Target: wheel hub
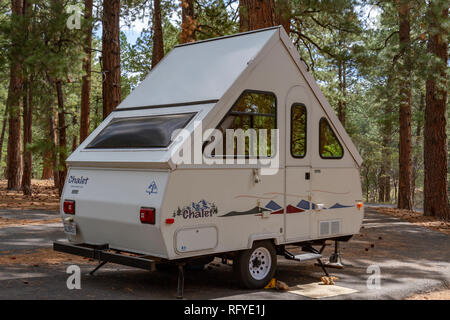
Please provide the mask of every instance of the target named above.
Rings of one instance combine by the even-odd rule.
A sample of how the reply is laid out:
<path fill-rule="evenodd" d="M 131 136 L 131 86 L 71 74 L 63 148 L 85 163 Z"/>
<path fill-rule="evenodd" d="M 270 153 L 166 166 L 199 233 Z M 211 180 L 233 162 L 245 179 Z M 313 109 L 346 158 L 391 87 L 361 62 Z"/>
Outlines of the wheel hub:
<path fill-rule="evenodd" d="M 265 247 L 260 247 L 253 251 L 249 260 L 249 267 L 250 275 L 256 280 L 262 280 L 267 276 L 270 271 L 272 262 L 270 253 Z"/>

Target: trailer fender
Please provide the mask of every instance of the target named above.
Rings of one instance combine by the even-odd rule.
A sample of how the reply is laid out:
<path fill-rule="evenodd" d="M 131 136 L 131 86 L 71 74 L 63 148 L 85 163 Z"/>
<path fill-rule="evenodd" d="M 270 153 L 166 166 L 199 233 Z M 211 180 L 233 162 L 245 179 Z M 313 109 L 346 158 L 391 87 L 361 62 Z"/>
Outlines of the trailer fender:
<path fill-rule="evenodd" d="M 254 241 L 269 240 L 273 241 L 274 245 L 276 246 L 280 244 L 280 239 L 281 235 L 277 233 L 267 233 L 263 234 L 253 234 L 249 236 L 248 247 L 248 249 L 251 249 L 253 246 Z"/>

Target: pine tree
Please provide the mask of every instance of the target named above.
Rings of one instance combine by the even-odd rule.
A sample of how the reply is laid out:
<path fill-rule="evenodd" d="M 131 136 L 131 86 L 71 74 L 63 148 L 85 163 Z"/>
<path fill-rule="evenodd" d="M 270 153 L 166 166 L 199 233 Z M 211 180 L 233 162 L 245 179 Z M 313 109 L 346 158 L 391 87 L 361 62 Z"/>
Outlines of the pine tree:
<path fill-rule="evenodd" d="M 400 125 L 399 158 L 399 188 L 398 209 L 413 210 L 412 191 L 412 152 L 411 129 L 411 66 L 410 31 L 410 5 L 409 0 L 397 0 L 397 4 L 399 16 L 399 46 L 401 58 L 400 67 L 400 77 L 401 75 L 400 92 L 399 121 Z"/>
<path fill-rule="evenodd" d="M 267 0 L 263 1 L 259 0 L 246 0 L 245 4 L 247 8 L 248 16 L 248 30 L 255 30 L 275 26 L 276 24 L 275 11 L 275 7 L 274 0 Z"/>
<path fill-rule="evenodd" d="M 93 0 L 85 0 L 85 19 L 88 25 L 86 28 L 86 33 L 85 37 L 86 41 L 84 51 L 85 54 L 83 67 L 85 74 L 82 79 L 81 102 L 80 127 L 80 144 L 86 139 L 90 132 L 90 104 L 91 82 L 91 63 L 92 37 L 93 25 L 91 19 L 92 19 L 93 5 Z"/>
<path fill-rule="evenodd" d="M 182 21 L 180 39 L 180 43 L 187 43 L 196 41 L 196 36 L 197 22 L 195 16 L 194 4 L 194 0 L 181 0 L 182 14 Z"/>
<path fill-rule="evenodd" d="M 120 41 L 119 37 L 120 33 L 120 0 L 103 0 L 103 12 L 102 57 L 102 72 L 104 76 L 103 87 L 103 118 L 106 118 L 117 106 L 121 101 L 121 84 L 120 61 Z"/>
<path fill-rule="evenodd" d="M 290 34 L 291 25 L 292 11 L 292 1 L 290 0 L 275 0 L 275 4 L 276 24 L 278 25 L 282 25 L 288 35 Z"/>
<path fill-rule="evenodd" d="M 424 214 L 428 216 L 435 216 L 444 219 L 449 219 L 450 215 L 448 199 L 448 189 L 447 172 L 448 168 L 447 137 L 446 131 L 447 119 L 447 93 L 448 89 L 447 85 L 446 74 L 448 53 L 447 54 L 448 42 L 448 29 L 444 26 L 448 25 L 448 3 L 436 0 L 432 0 L 429 4 L 428 19 L 429 23 L 428 34 L 428 50 L 432 58 L 432 64 L 431 71 L 426 82 L 426 102 L 425 121 L 424 144 L 424 165 L 425 169 L 424 190 Z"/>
<path fill-rule="evenodd" d="M 7 103 L 9 115 L 8 138 L 7 161 L 7 169 L 8 189 L 13 190 L 18 190 L 21 185 L 22 164 L 21 149 L 21 125 L 20 116 L 22 104 L 22 74 L 21 41 L 20 36 L 22 35 L 23 21 L 23 11 L 24 5 L 23 0 L 11 0 L 11 8 L 13 29 L 11 31 L 10 77 L 10 83 Z"/>
<path fill-rule="evenodd" d="M 162 26 L 161 9 L 161 5 L 160 0 L 154 0 L 153 27 L 153 37 L 152 66 L 153 69 L 164 56 L 164 48 L 163 35 Z"/>

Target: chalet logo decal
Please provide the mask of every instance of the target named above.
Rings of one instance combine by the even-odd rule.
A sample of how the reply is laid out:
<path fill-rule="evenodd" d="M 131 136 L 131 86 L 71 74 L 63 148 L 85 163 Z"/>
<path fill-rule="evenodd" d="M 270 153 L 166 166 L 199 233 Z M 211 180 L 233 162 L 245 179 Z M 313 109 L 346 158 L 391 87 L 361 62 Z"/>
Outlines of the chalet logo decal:
<path fill-rule="evenodd" d="M 211 217 L 218 214 L 218 210 L 215 204 L 204 200 L 202 200 L 196 203 L 192 202 L 192 204 L 182 208 L 178 207 L 178 209 L 173 211 L 173 217 L 182 217 L 185 219 L 191 219 Z"/>
<path fill-rule="evenodd" d="M 149 195 L 156 194 L 158 193 L 158 188 L 155 181 L 152 181 L 152 182 L 149 186 L 146 191 Z"/>
<path fill-rule="evenodd" d="M 87 185 L 89 179 L 87 176 L 86 178 L 82 176 L 80 177 L 70 176 L 68 182 L 70 184 L 83 185 Z"/>

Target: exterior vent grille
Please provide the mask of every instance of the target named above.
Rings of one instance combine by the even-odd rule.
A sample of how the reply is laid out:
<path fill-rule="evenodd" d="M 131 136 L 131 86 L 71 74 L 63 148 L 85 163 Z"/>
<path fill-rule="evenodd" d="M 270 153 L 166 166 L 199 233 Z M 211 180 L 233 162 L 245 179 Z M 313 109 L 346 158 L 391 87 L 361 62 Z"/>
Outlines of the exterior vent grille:
<path fill-rule="evenodd" d="M 341 225 L 340 226 L 340 221 L 336 220 L 332 221 L 321 221 L 319 225 L 319 232 L 320 236 L 328 235 L 333 234 L 339 234 Z"/>
<path fill-rule="evenodd" d="M 340 232 L 340 221 L 332 221 L 331 224 L 331 234 L 339 234 Z"/>
<path fill-rule="evenodd" d="M 320 233 L 321 237 L 322 235 L 326 235 L 330 234 L 330 223 L 327 221 L 322 221 L 324 222 L 320 222 Z"/>

